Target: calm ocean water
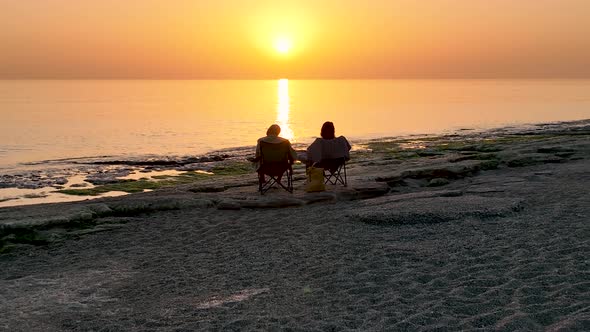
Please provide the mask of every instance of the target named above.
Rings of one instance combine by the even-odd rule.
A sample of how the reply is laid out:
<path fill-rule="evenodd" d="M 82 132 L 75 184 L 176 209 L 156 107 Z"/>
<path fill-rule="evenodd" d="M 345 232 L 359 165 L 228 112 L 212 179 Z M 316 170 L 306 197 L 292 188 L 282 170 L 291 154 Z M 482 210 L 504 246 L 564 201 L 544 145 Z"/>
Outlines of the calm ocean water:
<path fill-rule="evenodd" d="M 297 143 L 307 143 L 317 136 L 322 123 L 329 120 L 335 123 L 337 132 L 352 140 L 385 136 L 437 133 L 466 128 L 480 129 L 508 125 L 584 119 L 590 118 L 590 80 L 311 80 L 221 81 L 0 81 L 0 168 L 11 168 L 20 163 L 54 159 L 96 156 L 191 155 L 223 148 L 254 145 L 257 138 L 263 135 L 270 124 L 277 123 L 282 126 L 284 136 Z"/>

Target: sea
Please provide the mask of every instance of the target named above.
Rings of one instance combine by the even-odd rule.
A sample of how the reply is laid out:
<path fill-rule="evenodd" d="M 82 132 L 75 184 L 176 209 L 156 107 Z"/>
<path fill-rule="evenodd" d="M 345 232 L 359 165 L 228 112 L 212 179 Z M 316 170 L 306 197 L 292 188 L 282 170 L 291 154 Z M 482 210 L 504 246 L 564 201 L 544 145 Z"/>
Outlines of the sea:
<path fill-rule="evenodd" d="M 60 194 L 57 189 L 95 186 L 88 177 L 97 174 L 117 176 L 117 179 L 136 179 L 179 171 L 158 169 L 146 175 L 146 169 L 136 169 L 123 166 L 115 169 L 104 166 L 91 166 L 106 160 L 156 160 L 182 158 L 196 158 L 213 154 L 253 153 L 256 140 L 264 135 L 270 124 L 279 124 L 282 129 L 281 136 L 287 138 L 299 149 L 303 149 L 319 135 L 322 124 L 331 120 L 335 125 L 337 135 L 344 135 L 353 145 L 377 138 L 470 132 L 495 128 L 520 128 L 537 124 L 590 119 L 590 80 L 303 80 L 278 79 L 274 80 L 0 80 L 0 207 L 7 206 L 87 199 Z M 126 193 L 111 192 L 107 195 L 121 195 Z"/>
<path fill-rule="evenodd" d="M 109 156 L 114 157 L 170 156 L 199 155 L 225 148 L 253 146 L 271 124 L 276 123 L 282 127 L 282 135 L 295 143 L 306 144 L 318 136 L 323 122 L 331 121 L 335 124 L 337 135 L 343 135 L 352 141 L 382 137 L 441 133 L 464 129 L 479 129 L 590 118 L 590 80 L 279 80 L 0 80 L 0 170 L 13 170 L 26 163 L 73 158 Z"/>

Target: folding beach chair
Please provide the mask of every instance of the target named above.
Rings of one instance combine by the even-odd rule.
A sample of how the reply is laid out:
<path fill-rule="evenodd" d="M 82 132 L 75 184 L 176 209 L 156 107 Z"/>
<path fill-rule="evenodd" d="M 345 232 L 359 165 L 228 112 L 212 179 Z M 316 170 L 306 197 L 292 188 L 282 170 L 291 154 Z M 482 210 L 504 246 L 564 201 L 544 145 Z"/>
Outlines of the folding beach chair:
<path fill-rule="evenodd" d="M 277 143 L 271 143 L 260 141 L 260 166 L 257 171 L 259 175 L 259 192 L 263 194 L 276 184 L 292 194 L 293 190 L 292 165 L 294 161 L 290 154 L 290 146 L 288 141 Z M 264 182 L 262 180 L 260 174 L 271 177 L 268 181 Z M 287 185 L 286 186 L 281 182 L 285 177 L 287 181 Z"/>
<path fill-rule="evenodd" d="M 341 184 L 346 187 L 347 186 L 346 163 L 346 158 L 342 157 L 343 158 L 328 159 L 324 159 L 319 163 L 315 166 L 325 169 L 324 170 L 325 185 L 329 183 L 334 185 Z"/>
<path fill-rule="evenodd" d="M 313 166 L 324 169 L 324 184 L 331 184 L 335 185 L 340 184 L 347 186 L 346 161 L 350 159 L 349 150 L 350 152 L 351 147 L 347 140 L 342 136 L 334 139 L 328 139 L 318 138 L 307 148 L 307 166 Z"/>

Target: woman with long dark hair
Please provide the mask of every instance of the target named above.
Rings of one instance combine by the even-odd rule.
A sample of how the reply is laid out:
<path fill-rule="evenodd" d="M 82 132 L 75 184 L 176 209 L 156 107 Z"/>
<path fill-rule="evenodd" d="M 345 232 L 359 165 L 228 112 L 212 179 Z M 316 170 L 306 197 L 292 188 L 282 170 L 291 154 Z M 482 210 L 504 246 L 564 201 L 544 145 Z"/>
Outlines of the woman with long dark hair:
<path fill-rule="evenodd" d="M 328 121 L 323 124 L 320 133 L 322 138 L 317 138 L 307 149 L 307 155 L 308 165 L 316 164 L 317 167 L 333 168 L 334 161 L 343 159 L 346 161 L 350 159 L 350 155 L 351 145 L 344 136 L 335 137 L 335 127 L 333 123 Z"/>

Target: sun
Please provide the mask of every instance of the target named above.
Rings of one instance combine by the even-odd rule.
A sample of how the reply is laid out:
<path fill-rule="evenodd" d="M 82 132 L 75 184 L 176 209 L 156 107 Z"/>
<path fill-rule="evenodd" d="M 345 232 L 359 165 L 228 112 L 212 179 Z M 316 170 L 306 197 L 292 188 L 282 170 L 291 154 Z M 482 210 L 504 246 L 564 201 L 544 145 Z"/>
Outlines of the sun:
<path fill-rule="evenodd" d="M 275 44 L 274 45 L 275 49 L 278 53 L 285 54 L 289 53 L 293 45 L 292 40 L 288 38 L 284 37 L 282 37 L 275 40 Z"/>

